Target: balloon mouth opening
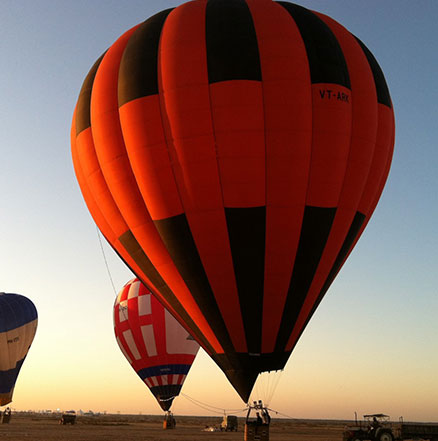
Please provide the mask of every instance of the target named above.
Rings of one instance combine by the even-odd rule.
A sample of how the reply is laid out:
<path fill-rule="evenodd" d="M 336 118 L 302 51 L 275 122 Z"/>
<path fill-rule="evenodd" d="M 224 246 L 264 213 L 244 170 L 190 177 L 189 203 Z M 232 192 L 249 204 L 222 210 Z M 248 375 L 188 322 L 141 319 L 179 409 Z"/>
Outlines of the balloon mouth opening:
<path fill-rule="evenodd" d="M 157 399 L 163 411 L 168 412 L 169 412 L 172 405 L 173 401 L 175 397 L 173 396 L 169 398 L 161 398 L 157 397 Z"/>
<path fill-rule="evenodd" d="M 214 360 L 223 371 L 228 379 L 244 402 L 248 403 L 252 391 L 258 376 L 264 372 L 277 371 L 283 369 L 290 355 L 290 351 L 279 353 L 273 353 L 250 354 L 246 353 L 216 354 L 212 356 Z"/>

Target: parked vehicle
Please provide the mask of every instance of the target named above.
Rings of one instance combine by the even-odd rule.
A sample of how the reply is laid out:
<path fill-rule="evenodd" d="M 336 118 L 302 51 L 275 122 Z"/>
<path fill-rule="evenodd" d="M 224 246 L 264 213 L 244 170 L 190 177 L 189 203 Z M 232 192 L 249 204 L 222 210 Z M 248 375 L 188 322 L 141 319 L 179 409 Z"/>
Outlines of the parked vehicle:
<path fill-rule="evenodd" d="M 432 441 L 438 441 L 438 424 L 420 423 L 409 423 L 401 422 L 398 430 L 396 439 L 404 440 L 409 439 L 420 439 Z"/>
<path fill-rule="evenodd" d="M 224 415 L 223 420 L 221 424 L 221 431 L 237 431 L 238 429 L 238 421 L 237 416 L 231 415 Z"/>
<path fill-rule="evenodd" d="M 364 440 L 377 441 L 394 441 L 395 437 L 394 437 L 391 425 L 389 421 L 389 416 L 384 414 L 370 414 L 368 415 L 364 415 L 364 421 L 357 423 L 357 418 L 355 426 L 348 427 L 344 430 L 343 437 L 343 441 L 360 441 Z"/>
<path fill-rule="evenodd" d="M 438 441 L 438 424 L 414 423 L 405 423 L 401 417 L 399 423 L 391 423 L 388 415 L 382 414 L 370 414 L 364 416 L 364 421 L 358 422 L 357 418 L 354 426 L 346 427 L 343 433 L 343 441 L 398 441 L 415 439 L 419 439 L 433 441 Z"/>
<path fill-rule="evenodd" d="M 76 413 L 74 410 L 70 410 L 63 413 L 59 422 L 59 423 L 64 425 L 69 424 L 74 425 L 76 421 Z"/>

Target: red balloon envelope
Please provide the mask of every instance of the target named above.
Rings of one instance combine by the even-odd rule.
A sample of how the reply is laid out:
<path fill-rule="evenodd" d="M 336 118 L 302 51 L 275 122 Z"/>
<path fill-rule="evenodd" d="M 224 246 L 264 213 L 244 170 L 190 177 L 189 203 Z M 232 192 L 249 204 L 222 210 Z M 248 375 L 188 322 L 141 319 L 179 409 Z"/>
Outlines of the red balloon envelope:
<path fill-rule="evenodd" d="M 258 373 L 283 368 L 305 327 L 371 217 L 384 186 L 389 171 L 394 143 L 394 116 L 389 92 L 381 69 L 365 45 L 333 19 L 291 3 L 266 0 L 197 0 L 160 12 L 122 35 L 95 64 L 83 83 L 72 124 L 72 153 L 77 177 L 90 212 L 106 239 L 143 282 L 162 300 L 220 366 L 243 399 L 247 400 Z"/>
<path fill-rule="evenodd" d="M 182 386 L 199 349 L 199 345 L 138 279 L 134 279 L 127 283 L 117 296 L 114 306 L 114 328 L 117 341 L 121 350 L 135 371 L 150 389 L 164 411 L 169 410 L 175 397 L 179 395 Z"/>

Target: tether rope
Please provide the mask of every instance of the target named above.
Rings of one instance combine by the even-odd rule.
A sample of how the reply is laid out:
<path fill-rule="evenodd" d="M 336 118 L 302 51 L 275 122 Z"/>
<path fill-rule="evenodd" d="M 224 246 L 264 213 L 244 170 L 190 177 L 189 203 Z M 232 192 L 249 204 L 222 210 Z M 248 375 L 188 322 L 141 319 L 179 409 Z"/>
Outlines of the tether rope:
<path fill-rule="evenodd" d="M 206 403 L 204 403 L 189 396 L 183 393 L 180 393 L 180 397 L 181 395 L 194 404 L 204 409 L 214 413 L 225 414 L 233 412 L 234 413 L 244 412 L 248 410 L 246 409 L 226 409 L 210 405 Z"/>
<path fill-rule="evenodd" d="M 300 420 L 297 418 L 295 418 L 288 415 L 282 413 L 273 409 L 269 408 L 267 408 L 270 412 L 274 412 L 275 414 L 280 415 L 284 417 L 287 417 L 288 419 L 295 420 Z"/>
<path fill-rule="evenodd" d="M 240 409 L 226 409 L 210 405 L 206 403 L 201 402 L 183 393 L 179 395 L 184 397 L 189 401 L 197 406 L 214 413 L 222 414 L 233 413 L 238 413 L 247 412 L 248 408 Z M 271 408 L 267 407 L 269 411 L 276 414 L 287 418 L 293 420 L 300 420 L 297 418 L 291 417 L 291 416 L 280 412 Z"/>
<path fill-rule="evenodd" d="M 100 234 L 100 231 L 96 224 L 96 229 L 98 238 L 100 245 L 100 246 L 104 260 L 109 278 L 114 291 L 115 295 L 117 295 L 117 293 L 111 274 L 104 250 L 103 245 Z"/>
<path fill-rule="evenodd" d="M 282 378 L 283 370 L 276 371 L 272 371 L 260 373 L 254 388 L 250 396 L 250 403 L 254 396 L 262 397 L 264 402 L 266 406 L 269 406 L 277 388 L 281 378 Z"/>

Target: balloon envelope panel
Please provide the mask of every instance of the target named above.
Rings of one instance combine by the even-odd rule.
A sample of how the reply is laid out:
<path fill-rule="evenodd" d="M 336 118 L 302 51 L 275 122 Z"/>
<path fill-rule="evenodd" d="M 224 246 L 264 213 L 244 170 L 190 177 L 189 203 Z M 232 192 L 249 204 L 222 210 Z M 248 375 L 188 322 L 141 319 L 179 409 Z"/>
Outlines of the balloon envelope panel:
<path fill-rule="evenodd" d="M 388 87 L 377 61 L 363 43 L 333 19 L 291 3 L 266 0 L 196 0 L 159 13 L 122 35 L 94 65 L 83 84 L 72 125 L 72 150 L 77 178 L 92 216 L 111 245 L 144 283 L 161 299 L 219 365 L 245 402 L 259 372 L 282 369 L 305 327 L 369 221 L 388 177 L 394 142 L 394 116 Z"/>
<path fill-rule="evenodd" d="M 37 312 L 33 303 L 27 298 L 21 295 L 8 293 L 0 293 L 0 405 L 5 405 L 12 401 L 13 392 L 16 381 L 21 368 L 33 340 L 37 326 Z"/>
<path fill-rule="evenodd" d="M 135 371 L 153 393 L 163 410 L 169 410 L 173 400 L 179 393 L 199 349 L 199 345 L 138 279 L 134 279 L 127 283 L 117 296 L 114 307 L 114 326 L 116 338 L 121 350 Z"/>

